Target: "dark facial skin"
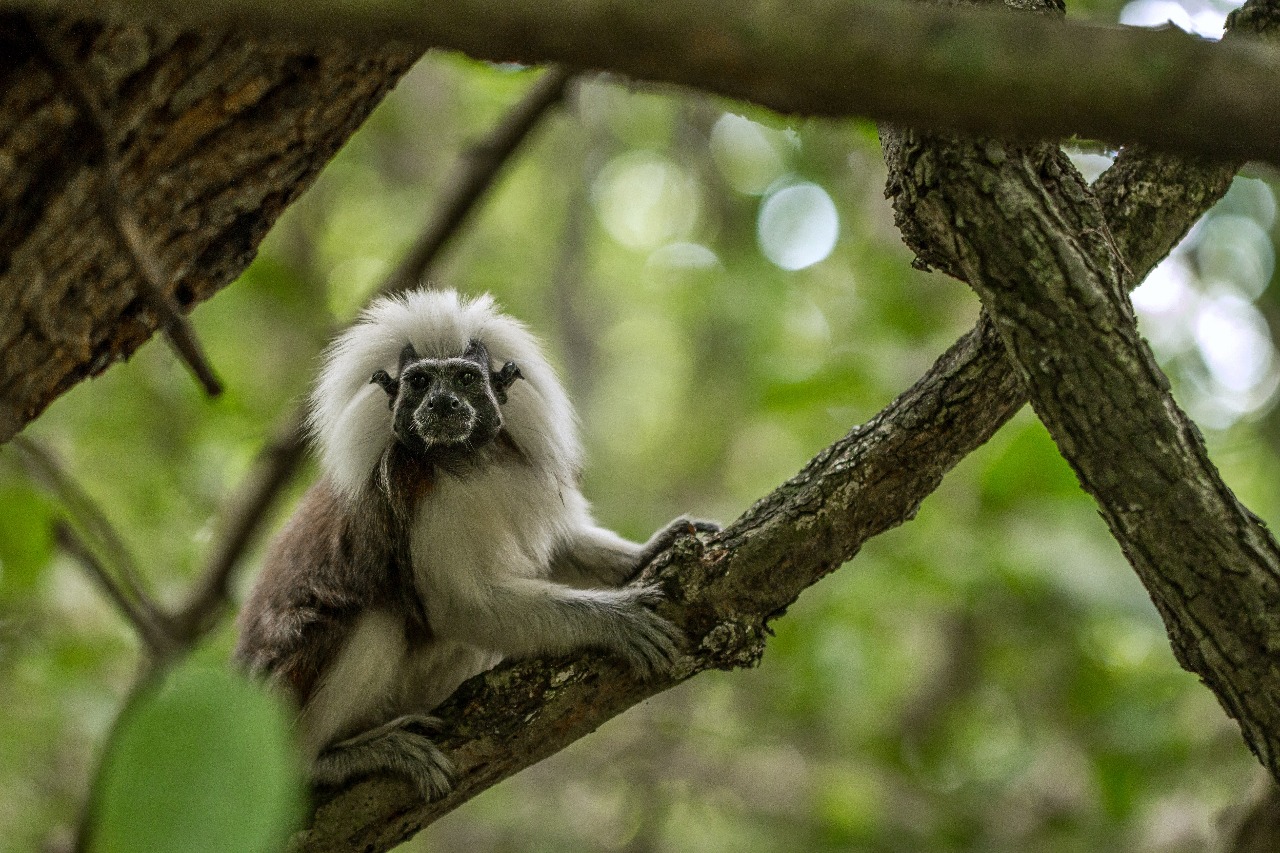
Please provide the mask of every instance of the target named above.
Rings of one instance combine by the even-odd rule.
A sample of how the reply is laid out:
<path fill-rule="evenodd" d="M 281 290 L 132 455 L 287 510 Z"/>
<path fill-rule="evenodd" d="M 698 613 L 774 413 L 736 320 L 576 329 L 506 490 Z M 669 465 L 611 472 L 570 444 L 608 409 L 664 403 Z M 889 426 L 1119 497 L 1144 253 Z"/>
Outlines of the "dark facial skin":
<path fill-rule="evenodd" d="M 481 342 L 473 340 L 461 356 L 440 359 L 420 358 L 410 343 L 401 352 L 399 378 L 393 379 L 384 371 L 376 371 L 371 380 L 387 392 L 393 416 L 393 430 L 398 441 L 416 456 L 445 464 L 460 459 L 492 442 L 500 433 L 504 422 L 499 405 L 507 400 L 507 389 L 521 376 L 518 367 L 509 361 L 498 371 L 491 371 L 489 355 Z"/>

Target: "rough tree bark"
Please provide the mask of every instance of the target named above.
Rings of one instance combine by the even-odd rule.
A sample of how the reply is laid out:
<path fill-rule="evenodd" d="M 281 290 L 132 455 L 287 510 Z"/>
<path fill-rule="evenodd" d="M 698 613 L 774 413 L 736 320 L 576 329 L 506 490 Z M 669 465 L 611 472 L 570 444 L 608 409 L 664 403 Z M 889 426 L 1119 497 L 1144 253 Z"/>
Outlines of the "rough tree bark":
<path fill-rule="evenodd" d="M 0 14 L 0 353 L 0 443 L 8 439 L 71 385 L 129 355 L 157 329 L 160 319 L 145 296 L 136 262 L 124 248 L 101 203 L 105 155 L 117 149 L 122 177 L 120 203 L 140 222 L 153 257 L 171 277 L 171 294 L 185 311 L 232 281 L 246 267 L 274 219 L 300 193 L 418 55 L 397 45 L 356 51 L 335 44 L 322 49 L 251 40 L 229 30 L 181 33 L 161 27 L 107 26 L 10 12 Z M 111 118 L 110 139 L 103 139 L 41 45 L 46 38 L 85 67 L 96 99 Z"/>
<path fill-rule="evenodd" d="M 1199 431 L 1171 399 L 1168 382 L 1139 332 L 1125 291 L 1132 278 L 1095 196 L 1056 145 L 1022 146 L 887 129 L 882 134 L 890 176 L 888 188 L 903 235 L 922 261 L 969 283 L 979 294 L 1030 393 L 1032 405 L 1099 509 L 1163 617 L 1179 663 L 1202 678 L 1242 730 L 1246 743 L 1273 775 L 1280 776 L 1280 673 L 1272 661 L 1280 646 L 1280 548 L 1263 523 L 1238 502 L 1209 459 Z M 1254 23 L 1275 28 L 1275 11 L 1250 7 Z"/>

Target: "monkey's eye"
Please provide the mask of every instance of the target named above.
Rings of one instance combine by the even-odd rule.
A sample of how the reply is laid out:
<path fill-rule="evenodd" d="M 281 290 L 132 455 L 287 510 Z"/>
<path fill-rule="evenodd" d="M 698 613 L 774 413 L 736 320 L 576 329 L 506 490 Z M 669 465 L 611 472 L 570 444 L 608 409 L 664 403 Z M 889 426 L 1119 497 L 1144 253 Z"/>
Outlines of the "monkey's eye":
<path fill-rule="evenodd" d="M 469 386 L 474 384 L 479 378 L 479 374 L 473 371 L 468 371 L 463 372 L 459 377 L 460 384 L 464 386 Z"/>
<path fill-rule="evenodd" d="M 405 380 L 412 389 L 416 391 L 424 390 L 428 384 L 428 380 L 427 376 L 421 373 L 415 373 L 406 378 Z"/>

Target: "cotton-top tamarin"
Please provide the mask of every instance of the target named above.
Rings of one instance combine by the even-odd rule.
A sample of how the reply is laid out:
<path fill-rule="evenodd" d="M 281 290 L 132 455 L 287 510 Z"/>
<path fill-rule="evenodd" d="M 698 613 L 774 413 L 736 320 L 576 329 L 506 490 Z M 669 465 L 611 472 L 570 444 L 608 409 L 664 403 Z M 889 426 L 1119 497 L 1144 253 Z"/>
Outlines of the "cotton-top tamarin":
<path fill-rule="evenodd" d="M 519 322 L 500 312 L 488 295 L 468 300 L 452 292 L 420 291 L 378 300 L 328 350 L 311 401 L 309 426 L 323 473 L 277 538 L 242 614 L 237 659 L 291 695 L 298 705 L 301 737 L 316 783 L 339 784 L 353 776 L 386 771 L 407 775 L 429 799 L 450 789 L 452 765 L 431 741 L 429 712 L 467 679 L 509 656 L 528 656 L 594 647 L 619 655 L 643 676 L 670 668 L 682 638 L 678 629 L 651 609 L 663 598 L 657 587 L 627 584 L 644 565 L 682 533 L 716 529 L 713 524 L 678 518 L 641 546 L 597 525 L 578 486 L 581 454 L 573 409 L 537 341 Z"/>

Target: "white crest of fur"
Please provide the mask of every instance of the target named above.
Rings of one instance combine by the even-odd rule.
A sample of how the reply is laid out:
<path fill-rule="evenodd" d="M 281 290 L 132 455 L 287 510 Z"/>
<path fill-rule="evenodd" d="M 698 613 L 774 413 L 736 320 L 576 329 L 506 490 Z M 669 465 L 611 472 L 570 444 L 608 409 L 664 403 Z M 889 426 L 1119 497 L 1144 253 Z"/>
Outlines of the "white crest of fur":
<path fill-rule="evenodd" d="M 507 432 L 533 465 L 543 468 L 561 482 L 573 483 L 582 459 L 573 410 L 537 339 L 518 321 L 500 311 L 488 293 L 469 300 L 452 291 L 419 290 L 377 300 L 327 349 L 317 385 L 311 397 L 309 427 L 319 452 L 321 468 L 342 495 L 353 498 L 369 485 L 373 471 L 393 437 L 391 413 L 386 392 L 370 380 L 378 369 L 398 376 L 399 355 L 407 342 L 423 357 L 441 358 L 462 355 L 471 339 L 479 339 L 487 348 L 495 368 L 514 360 L 523 375 L 508 391 L 509 401 L 501 407 Z"/>

